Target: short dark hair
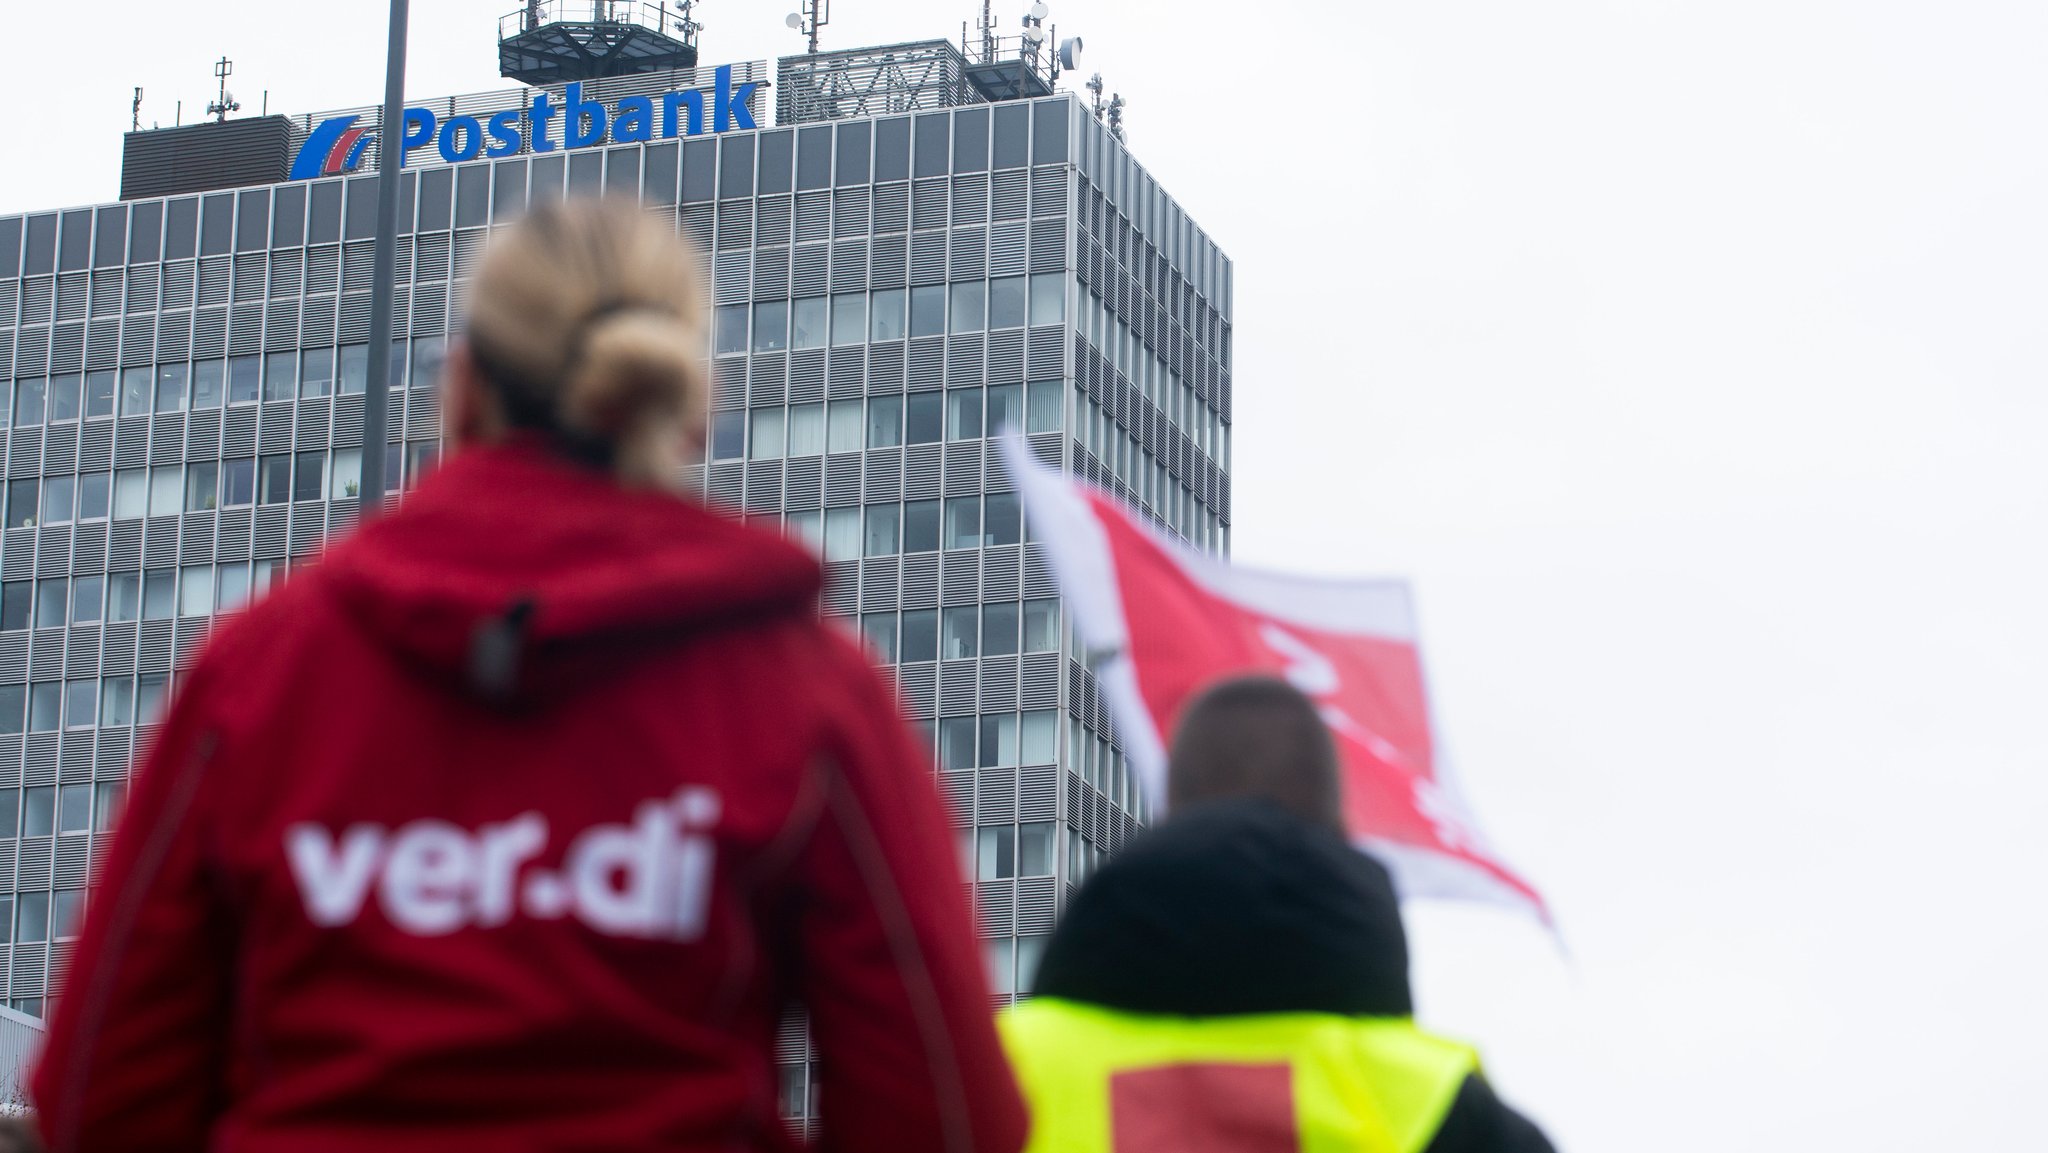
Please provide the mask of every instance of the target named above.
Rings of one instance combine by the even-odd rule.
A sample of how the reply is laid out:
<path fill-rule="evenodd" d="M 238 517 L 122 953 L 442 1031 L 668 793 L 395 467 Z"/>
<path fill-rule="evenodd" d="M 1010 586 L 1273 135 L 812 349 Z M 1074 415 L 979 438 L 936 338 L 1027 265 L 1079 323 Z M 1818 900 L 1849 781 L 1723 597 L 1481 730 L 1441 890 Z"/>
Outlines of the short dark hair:
<path fill-rule="evenodd" d="M 1183 708 L 1174 735 L 1169 761 L 1168 792 L 1169 808 L 1224 798 L 1255 797 L 1274 802 L 1303 819 L 1341 832 L 1343 827 L 1340 777 L 1335 745 L 1312 700 L 1287 682 L 1270 676 L 1256 675 L 1226 679 L 1204 690 Z"/>

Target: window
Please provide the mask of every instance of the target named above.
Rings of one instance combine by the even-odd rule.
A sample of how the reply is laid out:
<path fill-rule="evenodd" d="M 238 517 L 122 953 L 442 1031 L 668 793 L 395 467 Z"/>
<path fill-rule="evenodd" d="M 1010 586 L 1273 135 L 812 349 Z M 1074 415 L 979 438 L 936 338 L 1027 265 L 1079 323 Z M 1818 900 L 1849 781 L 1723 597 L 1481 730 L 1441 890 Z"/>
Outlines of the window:
<path fill-rule="evenodd" d="M 710 452 L 712 459 L 737 459 L 745 454 L 746 414 L 738 410 L 713 413 L 710 432 Z"/>
<path fill-rule="evenodd" d="M 87 784 L 64 785 L 59 791 L 58 808 L 58 833 L 80 833 L 90 831 L 91 785 Z"/>
<path fill-rule="evenodd" d="M 130 519 L 142 517 L 148 510 L 149 491 L 147 470 L 136 468 L 119 470 L 114 475 L 113 514 L 116 519 Z"/>
<path fill-rule="evenodd" d="M 297 453 L 295 464 L 292 499 L 296 501 L 322 500 L 326 485 L 326 452 L 316 452 Z"/>
<path fill-rule="evenodd" d="M 33 943 L 45 941 L 48 932 L 49 894 L 44 892 L 24 892 L 19 895 L 17 900 L 15 938 L 18 943 Z"/>
<path fill-rule="evenodd" d="M 859 345 L 866 339 L 866 314 L 867 298 L 865 293 L 839 293 L 831 298 L 831 343 L 835 346 Z"/>
<path fill-rule="evenodd" d="M 37 588 L 35 611 L 35 627 L 60 627 L 65 624 L 68 606 L 68 582 L 59 578 L 40 581 Z"/>
<path fill-rule="evenodd" d="M 103 679 L 101 689 L 101 715 L 100 722 L 102 726 L 124 726 L 132 723 L 134 703 L 133 681 L 126 677 Z"/>
<path fill-rule="evenodd" d="M 112 370 L 101 370 L 88 373 L 85 379 L 84 417 L 90 418 L 103 418 L 113 415 L 118 375 Z"/>
<path fill-rule="evenodd" d="M 358 449 L 338 449 L 333 452 L 328 495 L 330 499 L 343 499 L 359 496 L 362 467 L 362 451 Z"/>
<path fill-rule="evenodd" d="M 241 404 L 254 402 L 259 399 L 262 357 L 252 354 L 229 358 L 227 398 L 229 404 Z"/>
<path fill-rule="evenodd" d="M 17 380 L 15 387 L 13 422 L 15 427 L 39 426 L 44 422 L 47 390 L 47 380 L 43 378 Z"/>
<path fill-rule="evenodd" d="M 821 404 L 791 405 L 788 411 L 788 453 L 791 457 L 823 454 L 825 447 L 825 407 Z"/>
<path fill-rule="evenodd" d="M 763 407 L 751 410 L 749 415 L 750 427 L 748 451 L 748 458 L 756 460 L 781 458 L 784 450 L 785 418 L 784 410 L 778 407 Z"/>
<path fill-rule="evenodd" d="M 876 660 L 883 663 L 894 663 L 897 658 L 897 619 L 895 613 L 877 613 L 864 615 L 861 620 L 861 630 L 863 637 Z"/>
<path fill-rule="evenodd" d="M 981 280 L 951 284 L 950 297 L 950 322 L 947 331 L 955 333 L 979 332 L 985 327 L 987 284 Z"/>
<path fill-rule="evenodd" d="M 141 575 L 135 572 L 113 573 L 109 576 L 107 614 L 109 620 L 115 622 L 133 621 L 139 619 L 141 598 Z"/>
<path fill-rule="evenodd" d="M 223 402 L 225 363 L 219 360 L 206 360 L 193 365 L 191 407 L 196 410 L 219 408 Z"/>
<path fill-rule="evenodd" d="M 903 551 L 907 553 L 916 552 L 936 551 L 940 544 L 940 502 L 936 500 L 909 501 L 904 505 L 903 538 Z"/>
<path fill-rule="evenodd" d="M 1024 823 L 1018 827 L 1017 874 L 1024 877 L 1052 875 L 1054 856 L 1054 825 L 1050 822 Z"/>
<path fill-rule="evenodd" d="M 74 578 L 71 600 L 71 621 L 75 624 L 96 623 L 101 620 L 104 594 L 104 577 L 95 575 Z"/>
<path fill-rule="evenodd" d="M 1049 934 L 1028 935 L 1016 938 L 1016 980 L 1015 991 L 1022 993 L 1036 988 L 1036 973 L 1045 950 Z"/>
<path fill-rule="evenodd" d="M 287 352 L 271 352 L 264 357 L 263 400 L 268 401 L 291 400 L 297 395 L 298 354 Z"/>
<path fill-rule="evenodd" d="M 52 922 L 52 940 L 76 936 L 84 899 L 84 890 L 60 890 L 55 893 L 51 916 Z"/>
<path fill-rule="evenodd" d="M 1016 876 L 1015 831 L 1013 825 L 985 826 L 978 830 L 976 880 L 1007 879 Z"/>
<path fill-rule="evenodd" d="M 265 505 L 284 504 L 290 499 L 290 485 L 291 457 L 285 453 L 261 457 L 259 467 L 259 482 L 260 502 Z"/>
<path fill-rule="evenodd" d="M 27 694 L 25 685 L 0 686 L 0 734 L 18 734 L 24 731 L 24 718 Z M 10 831 L 0 835 L 13 835 Z M 10 797 L 12 793 L 0 793 Z"/>
<path fill-rule="evenodd" d="M 169 619 L 174 615 L 176 571 L 172 569 L 152 569 L 143 573 L 142 592 L 143 620 Z"/>
<path fill-rule="evenodd" d="M 1027 432 L 1034 433 L 1049 431 L 1056 431 L 1062 427 L 1064 411 L 1064 387 L 1059 380 L 1031 381 L 1027 387 L 1027 394 L 1025 426 Z"/>
<path fill-rule="evenodd" d="M 182 466 L 171 465 L 152 468 L 149 474 L 148 516 L 174 515 L 181 510 L 183 497 L 182 488 L 184 479 Z"/>
<path fill-rule="evenodd" d="M 80 520 L 100 520 L 108 517 L 111 478 L 109 473 L 103 471 L 79 475 L 78 481 L 76 517 Z"/>
<path fill-rule="evenodd" d="M 903 444 L 903 397 L 878 397 L 870 400 L 867 406 L 867 447 L 872 448 L 891 447 Z"/>
<path fill-rule="evenodd" d="M 33 526 L 37 523 L 40 497 L 40 481 L 36 478 L 24 478 L 8 482 L 6 493 L 5 526 L 10 529 Z"/>
<path fill-rule="evenodd" d="M 1014 493 L 993 493 L 988 496 L 984 532 L 985 543 L 992 545 L 1008 545 L 1020 543 L 1022 514 L 1018 495 Z"/>
<path fill-rule="evenodd" d="M 1033 275 L 1031 279 L 1029 308 L 1031 325 L 1036 326 L 1060 323 L 1064 318 L 1064 274 L 1050 273 Z"/>
<path fill-rule="evenodd" d="M 903 339 L 906 335 L 905 314 L 907 292 L 901 288 L 876 291 L 872 294 L 870 314 L 870 339 L 874 341 L 891 341 Z"/>
<path fill-rule="evenodd" d="M 406 445 L 405 450 L 407 461 L 406 473 L 409 486 L 415 488 L 428 476 L 433 472 L 438 462 L 439 449 L 436 443 L 429 441 L 415 441 Z"/>
<path fill-rule="evenodd" d="M 25 580 L 0 584 L 0 628 L 9 631 L 27 629 L 32 618 L 33 592 L 32 582 Z"/>
<path fill-rule="evenodd" d="M 76 373 L 51 377 L 49 381 L 47 398 L 48 418 L 51 422 L 65 422 L 77 420 L 80 414 L 80 376 Z"/>
<path fill-rule="evenodd" d="M 747 346 L 747 304 L 719 306 L 714 313 L 714 354 L 719 356 L 745 353 Z"/>
<path fill-rule="evenodd" d="M 1059 606 L 1057 601 L 1052 599 L 1024 601 L 1022 616 L 1023 648 L 1025 652 L 1051 652 L 1057 650 L 1059 637 Z"/>
<path fill-rule="evenodd" d="M 933 609 L 905 611 L 901 616 L 899 655 L 901 661 L 931 661 L 937 658 L 938 624 L 938 611 Z"/>
<path fill-rule="evenodd" d="M 974 748 L 976 718 L 969 716 L 941 718 L 938 728 L 939 748 L 939 762 L 942 769 L 951 770 L 972 768 Z"/>
<path fill-rule="evenodd" d="M 983 606 L 982 637 L 982 656 L 1015 655 L 1018 650 L 1018 634 L 1019 606 L 1014 602 L 988 604 Z"/>
<path fill-rule="evenodd" d="M 236 611 L 245 605 L 248 600 L 250 591 L 250 580 L 248 566 L 241 564 L 220 565 L 216 582 L 216 610 L 223 613 Z"/>
<path fill-rule="evenodd" d="M 827 438 L 826 450 L 832 452 L 858 451 L 863 445 L 863 403 L 857 399 L 830 402 L 826 407 Z"/>
<path fill-rule="evenodd" d="M 255 461 L 251 458 L 238 458 L 221 461 L 220 466 L 222 483 L 220 502 L 223 507 L 238 507 L 253 504 L 255 485 Z"/>
<path fill-rule="evenodd" d="M 952 498 L 946 502 L 944 543 L 947 549 L 971 548 L 980 545 L 980 498 L 976 497 Z"/>
<path fill-rule="evenodd" d="M 76 486 L 76 478 L 69 476 L 45 478 L 42 488 L 42 498 L 41 523 L 46 525 L 68 523 L 73 520 Z"/>
<path fill-rule="evenodd" d="M 95 785 L 94 812 L 94 830 L 104 832 L 112 829 L 125 797 L 125 791 L 121 782 L 103 782 Z"/>
<path fill-rule="evenodd" d="M 989 386 L 986 390 L 985 430 L 987 435 L 996 436 L 1006 431 L 1018 433 L 1024 432 L 1025 424 L 1023 408 L 1023 386 L 1016 384 Z"/>
<path fill-rule="evenodd" d="M 63 723 L 66 729 L 89 728 L 97 722 L 98 687 L 97 679 L 76 679 L 65 682 L 64 716 Z"/>
<path fill-rule="evenodd" d="M 344 395 L 361 394 L 366 391 L 369 350 L 367 344 L 356 344 L 342 347 L 339 351 L 338 375 L 339 393 Z M 387 387 L 402 388 L 402 380 L 387 380 Z"/>
<path fill-rule="evenodd" d="M 998 996 L 1016 992 L 1013 943 L 1009 937 L 983 942 L 984 956 L 988 974 L 990 991 Z"/>
<path fill-rule="evenodd" d="M 978 608 L 971 606 L 946 608 L 942 613 L 941 652 L 944 659 L 963 659 L 978 656 L 977 633 Z"/>
<path fill-rule="evenodd" d="M 940 335 L 945 332 L 945 316 L 946 290 L 944 285 L 920 285 L 909 290 L 909 313 L 910 317 L 909 334 L 913 337 Z"/>
<path fill-rule="evenodd" d="M 1057 728 L 1057 713 L 1051 710 L 1024 712 L 1021 728 L 1021 763 L 1029 765 L 1054 763 Z"/>
<path fill-rule="evenodd" d="M 906 399 L 906 444 L 934 443 L 942 438 L 944 422 L 944 395 L 937 392 L 922 392 L 909 395 Z"/>
<path fill-rule="evenodd" d="M 989 305 L 988 328 L 993 329 L 1023 327 L 1027 317 L 1027 282 L 1024 276 L 996 278 L 989 282 Z"/>
<path fill-rule="evenodd" d="M 218 465 L 210 462 L 187 465 L 185 480 L 185 500 L 184 507 L 186 511 L 208 511 L 215 508 L 218 494 Z"/>
<path fill-rule="evenodd" d="M 826 297 L 814 297 L 795 300 L 792 306 L 792 330 L 790 345 L 792 349 L 823 348 L 827 342 L 828 311 Z"/>
<path fill-rule="evenodd" d="M 61 714 L 63 699 L 63 685 L 57 682 L 43 682 L 30 685 L 29 706 L 29 732 L 54 732 L 61 727 Z"/>
<path fill-rule="evenodd" d="M 439 384 L 445 361 L 446 340 L 442 336 L 414 339 L 410 350 L 411 366 L 410 387 L 416 390 L 431 389 Z"/>
<path fill-rule="evenodd" d="M 148 366 L 136 366 L 122 370 L 120 380 L 119 413 L 123 417 L 149 414 L 151 405 L 154 379 L 154 371 Z"/>
<path fill-rule="evenodd" d="M 757 353 L 779 351 L 786 349 L 788 345 L 788 303 L 784 301 L 760 302 L 755 305 L 753 319 L 752 350 Z"/>
<path fill-rule="evenodd" d="M 983 767 L 1014 767 L 1017 763 L 1017 717 L 1013 714 L 997 714 L 982 717 L 980 721 L 981 738 L 978 753 L 978 764 Z"/>
<path fill-rule="evenodd" d="M 160 722 L 168 686 L 167 677 L 163 674 L 138 676 L 135 703 L 136 723 L 141 726 Z"/>
<path fill-rule="evenodd" d="M 858 507 L 827 509 L 824 519 L 824 560 L 837 561 L 857 558 L 861 551 L 861 524 L 862 510 Z"/>
<path fill-rule="evenodd" d="M 332 393 L 335 373 L 335 353 L 332 348 L 307 349 L 302 353 L 299 383 L 299 397 L 304 398 L 315 398 L 326 397 Z"/>
<path fill-rule="evenodd" d="M 183 364 L 158 365 L 154 391 L 154 411 L 159 413 L 182 412 L 186 406 L 189 377 L 189 367 Z"/>
<path fill-rule="evenodd" d="M 55 815 L 55 788 L 48 786 L 23 789 L 23 836 L 44 836 L 53 834 Z"/>
<path fill-rule="evenodd" d="M 213 569 L 211 565 L 201 564 L 185 566 L 182 570 L 179 591 L 179 615 L 186 617 L 208 616 L 214 609 Z"/>
<path fill-rule="evenodd" d="M 896 554 L 899 550 L 899 506 L 891 503 L 867 506 L 863 550 L 863 556 L 882 556 Z"/>
<path fill-rule="evenodd" d="M 946 439 L 954 441 L 979 438 L 982 434 L 982 390 L 977 388 L 951 390 L 947 394 L 947 408 Z"/>
<path fill-rule="evenodd" d="M 0 838 L 13 838 L 18 834 L 19 826 L 20 790 L 11 787 L 0 789 Z M 0 915 L 0 920 L 4 920 L 12 914 L 9 908 L 6 915 Z M 6 925 L 0 925 L 0 933 L 4 933 Z"/>

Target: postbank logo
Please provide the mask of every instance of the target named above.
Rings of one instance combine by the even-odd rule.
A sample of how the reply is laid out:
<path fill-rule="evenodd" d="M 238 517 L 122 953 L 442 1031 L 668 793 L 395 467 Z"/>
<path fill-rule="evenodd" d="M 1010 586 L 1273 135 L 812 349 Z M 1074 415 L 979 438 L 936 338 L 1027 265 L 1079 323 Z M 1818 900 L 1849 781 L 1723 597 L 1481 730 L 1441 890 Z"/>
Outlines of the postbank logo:
<path fill-rule="evenodd" d="M 581 83 L 568 83 L 559 103 L 551 92 L 537 91 L 528 107 L 503 110 L 483 117 L 456 114 L 443 119 L 427 108 L 406 108 L 403 114 L 401 167 L 414 150 L 431 146 L 450 164 L 485 156 L 495 158 L 527 151 L 544 153 L 606 143 L 639 142 L 757 127 L 751 106 L 761 81 L 733 84 L 732 65 L 716 67 L 712 88 L 673 91 L 656 96 L 627 96 L 612 105 L 584 99 Z M 378 130 L 355 114 L 324 119 L 312 129 L 293 162 L 288 179 L 303 180 L 356 172 Z M 560 120 L 560 133 L 550 132 Z"/>

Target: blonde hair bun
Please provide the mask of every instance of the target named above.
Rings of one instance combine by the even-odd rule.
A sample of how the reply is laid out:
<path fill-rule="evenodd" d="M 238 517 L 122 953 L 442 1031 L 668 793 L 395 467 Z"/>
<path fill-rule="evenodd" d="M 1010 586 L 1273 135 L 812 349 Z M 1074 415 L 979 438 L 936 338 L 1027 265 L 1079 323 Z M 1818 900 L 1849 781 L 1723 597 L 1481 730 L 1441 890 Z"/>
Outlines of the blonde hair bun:
<path fill-rule="evenodd" d="M 625 202 L 582 199 L 541 206 L 493 238 L 480 263 L 471 291 L 468 325 L 472 353 L 514 427 L 540 427 L 587 454 L 603 458 L 621 479 L 638 483 L 665 484 L 703 443 L 709 405 L 704 371 L 705 327 L 696 254 L 665 222 Z"/>

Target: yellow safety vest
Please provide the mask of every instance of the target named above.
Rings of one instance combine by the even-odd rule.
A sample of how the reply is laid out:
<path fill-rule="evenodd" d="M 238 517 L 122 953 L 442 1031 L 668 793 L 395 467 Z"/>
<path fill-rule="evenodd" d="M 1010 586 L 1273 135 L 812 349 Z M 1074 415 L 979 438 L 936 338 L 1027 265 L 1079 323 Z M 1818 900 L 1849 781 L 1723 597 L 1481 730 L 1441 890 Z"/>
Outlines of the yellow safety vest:
<path fill-rule="evenodd" d="M 1028 1153 L 1149 1153 L 1153 1150 L 1243 1150 L 1249 1153 L 1420 1153 L 1438 1130 L 1464 1079 L 1480 1068 L 1473 1049 L 1422 1032 L 1410 1018 L 1302 1013 L 1201 1018 L 1128 1014 L 1058 998 L 1037 998 L 1007 1011 L 1001 1023 L 1005 1044 L 1033 1116 Z"/>

